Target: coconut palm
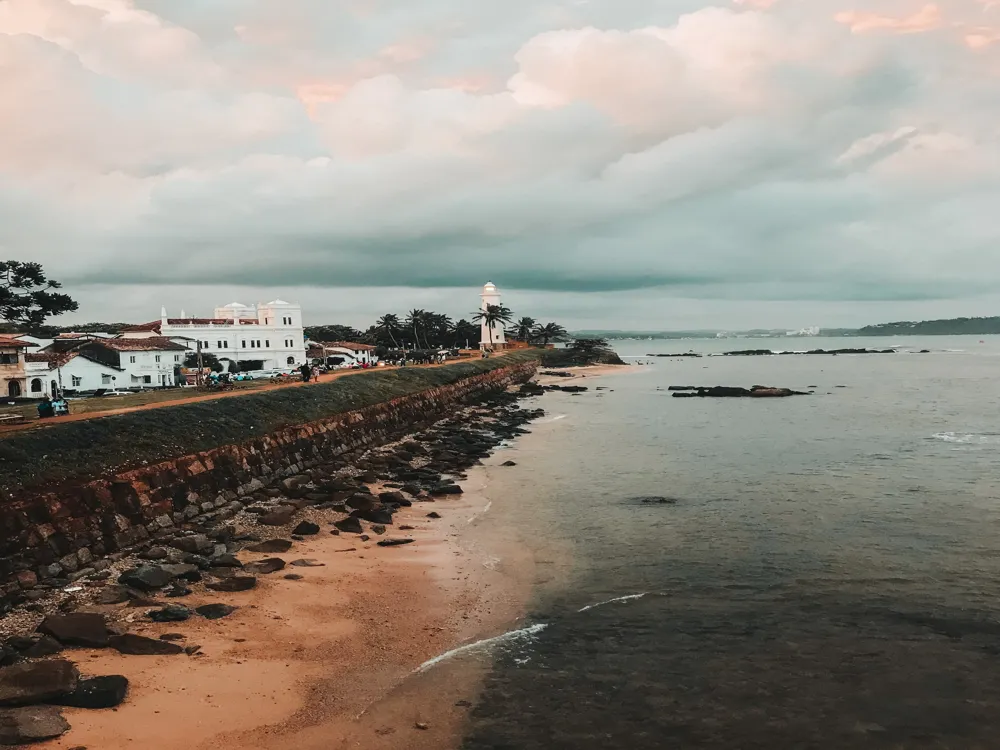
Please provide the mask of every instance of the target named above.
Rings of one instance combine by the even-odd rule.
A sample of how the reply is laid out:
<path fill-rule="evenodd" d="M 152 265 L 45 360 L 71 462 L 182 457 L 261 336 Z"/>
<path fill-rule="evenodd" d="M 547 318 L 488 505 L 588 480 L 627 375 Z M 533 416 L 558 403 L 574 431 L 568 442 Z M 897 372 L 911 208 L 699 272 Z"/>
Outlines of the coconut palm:
<path fill-rule="evenodd" d="M 449 334 L 452 345 L 460 347 L 468 347 L 469 342 L 475 340 L 479 333 L 479 327 L 465 319 L 460 319 L 452 325 Z"/>
<path fill-rule="evenodd" d="M 388 336 L 392 344 L 393 348 L 399 348 L 396 339 L 396 334 L 402 333 L 402 324 L 398 316 L 394 314 L 385 314 L 377 320 L 375 328 L 378 333 Z"/>
<path fill-rule="evenodd" d="M 476 322 L 485 323 L 487 327 L 489 339 L 490 349 L 493 345 L 493 330 L 496 325 L 505 325 L 510 323 L 513 318 L 513 314 L 511 310 L 503 305 L 487 305 L 485 310 L 478 311 L 473 315 L 472 320 Z"/>
<path fill-rule="evenodd" d="M 537 325 L 537 321 L 530 317 L 522 317 L 516 321 L 512 336 L 516 339 L 530 344 L 535 329 Z"/>
<path fill-rule="evenodd" d="M 547 346 L 550 341 L 556 341 L 565 340 L 568 336 L 566 329 L 562 326 L 556 323 L 548 323 L 544 325 L 539 325 L 534 329 L 533 334 L 536 340 L 541 340 L 543 344 Z"/>
<path fill-rule="evenodd" d="M 426 348 L 426 342 L 421 343 L 420 332 L 425 330 L 426 322 L 428 313 L 424 310 L 415 308 L 408 313 L 405 323 L 412 331 L 414 336 L 414 344 L 415 348 Z"/>

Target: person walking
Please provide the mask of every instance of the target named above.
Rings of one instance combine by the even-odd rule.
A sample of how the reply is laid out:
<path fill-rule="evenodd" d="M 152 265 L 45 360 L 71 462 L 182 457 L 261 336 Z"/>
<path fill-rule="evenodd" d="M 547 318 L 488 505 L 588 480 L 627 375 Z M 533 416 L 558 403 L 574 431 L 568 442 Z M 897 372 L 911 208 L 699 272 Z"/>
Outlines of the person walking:
<path fill-rule="evenodd" d="M 300 368 L 301 373 L 303 382 L 307 383 L 310 382 L 311 374 L 312 374 L 310 365 L 308 363 L 304 363 Z"/>

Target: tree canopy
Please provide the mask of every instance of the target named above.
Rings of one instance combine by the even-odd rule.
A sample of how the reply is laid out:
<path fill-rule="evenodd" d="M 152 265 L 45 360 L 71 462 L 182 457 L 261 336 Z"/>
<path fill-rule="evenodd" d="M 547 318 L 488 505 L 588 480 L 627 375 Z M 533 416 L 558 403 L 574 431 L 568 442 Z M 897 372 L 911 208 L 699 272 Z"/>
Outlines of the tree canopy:
<path fill-rule="evenodd" d="M 59 282 L 48 278 L 39 263 L 15 261 L 0 261 L 0 318 L 10 323 L 27 327 L 41 327 L 47 318 L 78 310 L 78 303 L 68 295 L 54 291 L 62 287 Z"/>

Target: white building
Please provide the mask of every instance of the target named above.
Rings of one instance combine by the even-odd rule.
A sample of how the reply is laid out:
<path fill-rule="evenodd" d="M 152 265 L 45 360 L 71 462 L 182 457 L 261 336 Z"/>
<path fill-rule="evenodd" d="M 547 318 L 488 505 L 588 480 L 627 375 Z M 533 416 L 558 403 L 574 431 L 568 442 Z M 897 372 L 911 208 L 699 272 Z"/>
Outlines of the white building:
<path fill-rule="evenodd" d="M 187 317 L 182 310 L 180 318 L 168 318 L 166 310 L 161 310 L 161 320 L 128 329 L 121 336 L 126 339 L 136 339 L 160 336 L 182 344 L 192 351 L 196 351 L 200 342 L 202 352 L 213 354 L 224 364 L 228 362 L 259 363 L 259 369 L 294 367 L 307 362 L 301 307 L 278 299 L 268 303 L 250 307 L 236 302 L 215 309 L 213 318 L 199 318 Z M 252 368 L 243 365 L 243 370 Z"/>
<path fill-rule="evenodd" d="M 309 355 L 312 361 L 327 365 L 344 365 L 365 364 L 374 365 L 378 363 L 378 358 L 375 353 L 376 346 L 352 342 L 310 342 Z"/>
<path fill-rule="evenodd" d="M 481 324 L 481 349 L 503 349 L 506 345 L 504 328 L 502 322 L 495 323 L 489 326 L 484 319 Z M 481 293 L 481 311 L 485 312 L 488 306 L 501 306 L 501 296 L 496 286 L 491 282 L 487 282 Z"/>
<path fill-rule="evenodd" d="M 26 355 L 26 375 L 29 397 L 55 396 L 59 391 L 78 392 L 90 392 L 102 389 L 136 389 L 176 386 L 175 372 L 183 363 L 187 350 L 182 346 L 162 337 L 149 337 L 140 339 L 99 339 L 59 340 L 45 350 Z"/>

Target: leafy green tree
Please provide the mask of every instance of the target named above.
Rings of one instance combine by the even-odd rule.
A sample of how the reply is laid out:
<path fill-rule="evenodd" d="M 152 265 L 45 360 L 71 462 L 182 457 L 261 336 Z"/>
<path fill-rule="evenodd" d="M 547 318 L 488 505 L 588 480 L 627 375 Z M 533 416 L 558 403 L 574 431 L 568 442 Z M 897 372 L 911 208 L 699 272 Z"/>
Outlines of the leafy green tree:
<path fill-rule="evenodd" d="M 515 339 L 528 343 L 530 343 L 534 335 L 535 328 L 537 327 L 537 322 L 534 318 L 528 317 L 522 317 L 516 321 L 512 334 Z"/>
<path fill-rule="evenodd" d="M 536 341 L 540 341 L 547 346 L 550 342 L 563 341 L 568 337 L 568 333 L 564 327 L 556 323 L 546 323 L 548 324 L 536 326 L 533 332 L 533 336 Z"/>
<path fill-rule="evenodd" d="M 359 343 L 362 341 L 363 334 L 353 327 L 336 324 L 332 325 L 312 326 L 304 328 L 305 337 L 312 341 L 323 342 L 343 341 Z"/>
<path fill-rule="evenodd" d="M 397 337 L 402 333 L 403 329 L 402 323 L 397 314 L 385 314 L 376 321 L 375 329 L 378 334 L 387 337 L 393 348 L 398 348 Z"/>
<path fill-rule="evenodd" d="M 495 326 L 509 324 L 513 318 L 513 314 L 511 310 L 503 305 L 487 305 L 486 309 L 478 311 L 472 317 L 472 321 L 486 324 L 488 332 L 490 349 L 493 345 L 493 330 Z"/>
<path fill-rule="evenodd" d="M 53 291 L 62 287 L 59 282 L 47 278 L 40 263 L 31 262 L 11 261 L 0 261 L 0 318 L 8 322 L 29 327 L 40 327 L 50 317 L 77 310 L 79 304 L 66 294 Z"/>
<path fill-rule="evenodd" d="M 480 327 L 463 318 L 454 323 L 449 333 L 449 337 L 453 346 L 461 348 L 467 348 L 479 339 L 480 331 Z"/>

